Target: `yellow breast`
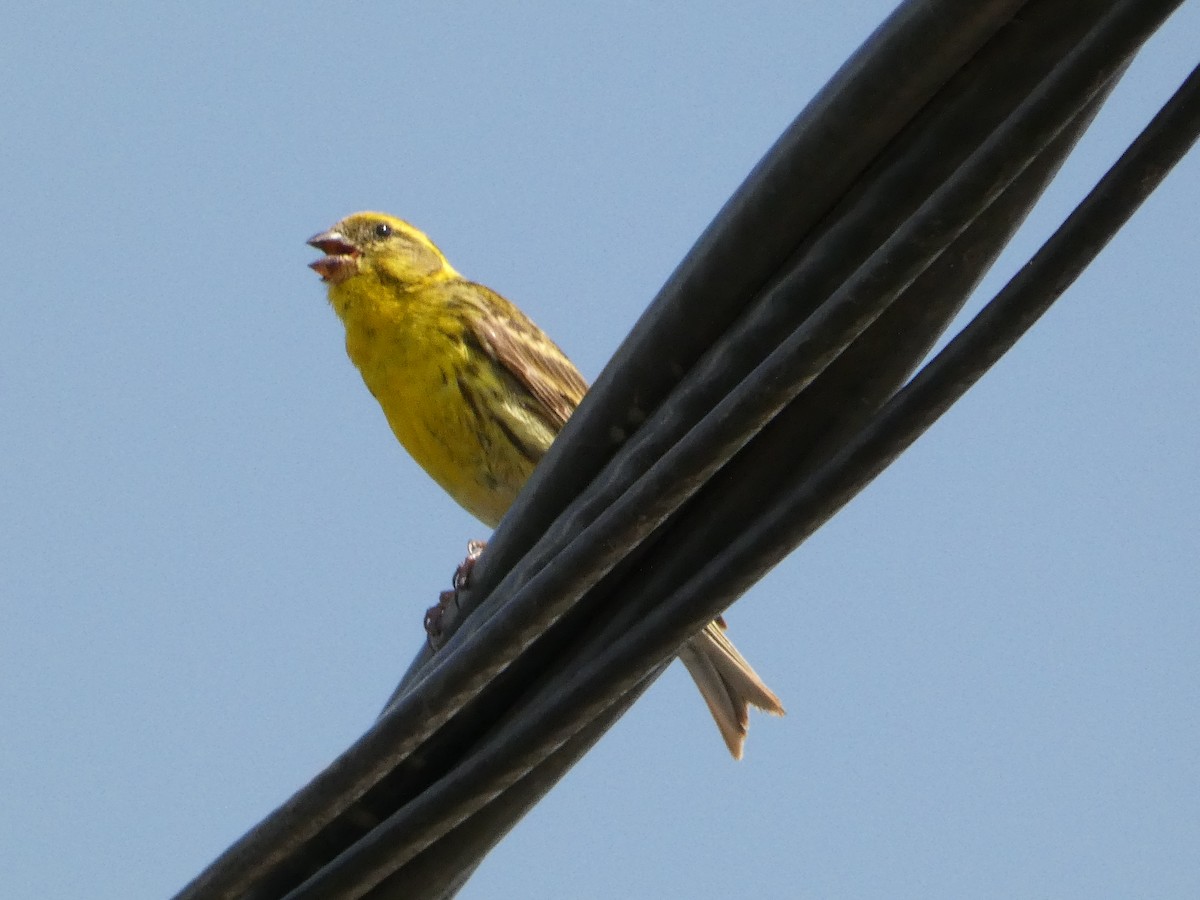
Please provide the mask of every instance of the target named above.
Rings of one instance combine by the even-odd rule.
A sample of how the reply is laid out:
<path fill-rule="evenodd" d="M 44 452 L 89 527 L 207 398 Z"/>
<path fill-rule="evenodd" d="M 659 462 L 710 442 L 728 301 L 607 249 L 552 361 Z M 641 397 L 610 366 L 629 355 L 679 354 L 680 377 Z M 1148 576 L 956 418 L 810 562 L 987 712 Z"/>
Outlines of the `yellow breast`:
<path fill-rule="evenodd" d="M 411 296 L 403 306 L 356 304 L 343 317 L 347 331 L 347 352 L 382 408 L 394 434 L 419 465 L 463 507 L 492 528 L 496 525 L 533 469 L 534 462 L 514 451 L 487 409 L 502 400 L 506 385 L 492 360 L 481 356 L 474 343 L 465 340 L 466 325 L 445 309 L 436 297 Z"/>

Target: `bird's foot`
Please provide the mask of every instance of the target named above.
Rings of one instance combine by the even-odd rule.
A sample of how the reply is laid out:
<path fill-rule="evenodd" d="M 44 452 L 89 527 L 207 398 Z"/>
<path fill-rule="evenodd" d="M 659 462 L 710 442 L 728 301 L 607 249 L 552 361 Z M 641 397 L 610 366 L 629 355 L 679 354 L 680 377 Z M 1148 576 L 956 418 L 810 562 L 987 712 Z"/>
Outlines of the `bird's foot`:
<path fill-rule="evenodd" d="M 476 564 L 486 547 L 486 542 L 478 540 L 468 541 L 467 550 L 467 556 L 456 569 L 452 580 L 452 584 L 455 591 L 466 590 L 469 586 L 471 575 Z"/>
<path fill-rule="evenodd" d="M 443 636 L 452 623 L 459 610 L 459 595 L 469 588 L 471 575 L 478 560 L 486 546 L 484 541 L 473 540 L 468 542 L 466 558 L 457 567 L 452 578 L 452 590 L 440 592 L 438 603 L 427 610 L 424 619 L 424 626 L 431 646 L 435 651 L 440 648 Z"/>

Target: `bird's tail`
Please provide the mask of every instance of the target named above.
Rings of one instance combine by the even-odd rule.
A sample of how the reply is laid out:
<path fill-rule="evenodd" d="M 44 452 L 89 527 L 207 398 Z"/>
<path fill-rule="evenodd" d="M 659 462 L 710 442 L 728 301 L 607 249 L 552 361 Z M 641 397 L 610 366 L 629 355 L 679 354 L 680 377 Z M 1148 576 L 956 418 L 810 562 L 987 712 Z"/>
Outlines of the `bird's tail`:
<path fill-rule="evenodd" d="M 698 688 L 712 715 L 729 750 L 735 759 L 741 759 L 749 721 L 748 707 L 752 705 L 774 715 L 781 715 L 785 712 L 777 696 L 771 691 L 725 635 L 725 622 L 720 617 L 709 624 L 683 647 L 679 655 Z"/>

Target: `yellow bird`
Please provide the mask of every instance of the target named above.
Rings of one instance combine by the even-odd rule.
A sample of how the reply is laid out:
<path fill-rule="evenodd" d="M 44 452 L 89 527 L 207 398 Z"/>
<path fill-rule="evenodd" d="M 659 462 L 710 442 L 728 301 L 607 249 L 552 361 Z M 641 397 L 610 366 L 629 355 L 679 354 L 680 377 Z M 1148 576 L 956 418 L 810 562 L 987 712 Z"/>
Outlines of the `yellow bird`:
<path fill-rule="evenodd" d="M 586 382 L 563 352 L 518 307 L 485 286 L 463 279 L 426 235 L 402 220 L 380 213 L 364 212 L 349 216 L 307 242 L 326 255 L 310 264 L 327 285 L 329 302 L 345 326 L 347 353 L 380 405 L 398 441 L 447 493 L 484 524 L 494 529 L 587 390 Z M 697 685 L 733 757 L 741 758 L 751 705 L 780 716 L 784 711 L 779 701 L 725 636 L 723 620 L 714 620 L 684 647 L 680 656 Z"/>

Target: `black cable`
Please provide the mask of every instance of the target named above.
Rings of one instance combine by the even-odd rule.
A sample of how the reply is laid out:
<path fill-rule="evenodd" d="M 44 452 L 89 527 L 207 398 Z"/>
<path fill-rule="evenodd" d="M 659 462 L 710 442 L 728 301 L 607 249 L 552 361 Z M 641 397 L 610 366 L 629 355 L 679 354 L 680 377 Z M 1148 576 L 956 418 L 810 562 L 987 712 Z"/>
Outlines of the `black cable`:
<path fill-rule="evenodd" d="M 703 489 L 653 549 L 655 567 L 686 573 L 694 570 L 728 542 L 728 536 L 746 525 L 778 487 L 779 475 L 788 470 L 811 470 L 813 429 L 833 439 L 856 430 L 904 380 L 961 305 L 1042 191 L 1100 105 L 1097 99 L 1039 158 L 902 296 L 820 379 L 754 440 L 750 447 Z M 434 889 L 450 891 L 466 869 L 471 872 L 499 837 L 531 808 L 540 795 L 522 793 L 523 779 L 487 806 L 491 832 L 453 830 L 370 892 L 372 900 L 418 896 L 449 896 Z M 641 589 L 635 574 L 601 585 L 605 598 L 623 594 L 631 600 L 629 606 L 591 630 L 583 643 L 564 652 L 571 660 L 558 666 L 575 665 L 597 655 L 640 617 L 640 604 L 631 594 Z M 625 696 L 587 726 L 596 739 L 627 707 Z M 572 742 L 551 756 L 565 772 L 562 757 L 569 752 L 577 759 L 591 746 Z M 891 361 L 883 349 L 901 347 L 903 362 Z M 643 681 L 634 692 L 639 696 L 648 683 Z M 557 678 L 557 668 L 544 677 Z"/>
<path fill-rule="evenodd" d="M 496 604 L 484 605 L 441 652 L 453 660 L 465 651 L 472 679 L 450 691 L 443 660 L 437 660 L 418 682 L 424 704 L 434 690 L 436 717 L 407 713 L 406 749 L 416 746 L 418 729 L 430 735 L 456 708 L 490 681 L 612 567 L 629 553 L 629 548 L 648 535 L 803 386 L 806 380 L 782 376 L 763 379 L 787 385 L 786 390 L 772 394 L 757 385 L 746 391 L 721 424 L 726 448 L 717 454 L 706 440 L 692 440 L 693 471 L 685 473 L 672 461 L 658 468 L 663 476 L 657 489 L 642 479 L 638 497 L 625 500 L 626 514 L 612 508 L 614 502 L 699 416 L 711 409 L 750 366 L 779 341 L 787 323 L 812 307 L 797 302 L 805 296 L 821 297 L 813 282 L 835 283 L 844 272 L 844 266 L 802 266 L 771 292 L 759 307 L 765 312 L 740 324 L 685 382 L 685 387 L 622 449 L 595 482 L 546 535 L 536 551 L 503 580 L 495 594 L 505 598 L 504 621 L 479 638 L 482 629 L 489 625 Z M 949 113 L 917 141 L 884 180 L 890 210 L 916 207 L 943 171 L 960 157 L 950 153 L 940 167 L 929 162 L 930 147 L 945 147 L 951 134 L 969 140 L 961 113 L 981 106 L 1002 119 L 1021 95 L 1005 94 L 990 81 L 970 86 Z M 1002 47 L 1007 63 L 1005 87 L 1014 90 L 1032 88 L 1043 65 L 1049 69 L 1062 51 L 1087 30 L 1075 21 L 1081 6 L 1076 2 L 1043 3 L 1049 13 L 1014 31 L 1018 45 Z M 802 336 L 792 357 L 817 374 L 891 299 L 876 289 L 861 294 L 873 304 L 873 312 L 853 311 L 851 303 L 836 308 L 851 309 L 857 328 L 833 320 L 819 341 L 828 348 L 819 356 Z M 864 244 L 864 233 L 880 239 L 890 232 L 893 219 L 873 208 L 845 220 L 815 245 L 822 249 L 804 259 L 840 260 L 848 256 L 839 247 Z M 997 190 L 1027 162 L 1004 159 L 1009 150 L 1000 146 L 975 166 Z M 895 294 L 928 264 L 940 249 L 925 235 L 920 241 L 893 241 L 891 246 L 920 247 L 907 277 L 895 278 L 895 259 L 886 262 Z M 564 543 L 599 514 L 629 530 L 590 538 L 589 545 L 564 555 Z M 523 624 L 518 618 L 521 602 L 512 596 L 515 585 L 523 583 L 522 591 L 538 595 L 526 603 L 536 616 Z M 1044 139 L 1063 122 L 1053 110 L 1043 123 Z M 1031 36 L 1045 41 L 1052 49 L 1039 48 L 1028 40 Z M 393 710 L 404 707 L 403 699 L 393 702 Z M 553 572 L 541 567 L 550 558 Z M 910 199 L 900 203 L 897 192 Z M 986 193 L 975 205 L 987 203 Z"/>
<path fill-rule="evenodd" d="M 625 343 L 497 533 L 477 573 L 483 586 L 511 567 L 612 454 L 617 445 L 607 436 L 614 424 L 628 421 L 632 396 L 648 411 L 656 408 L 755 295 L 816 231 L 851 184 L 857 184 L 898 130 L 941 89 L 1023 3 L 911 2 L 903 5 L 806 110 L 728 204 Z M 453 768 L 459 757 L 436 761 L 437 742 L 423 743 L 458 707 L 470 713 L 469 700 L 493 686 L 480 672 L 461 672 L 495 650 L 484 645 L 477 657 L 456 650 L 440 696 L 424 687 L 404 702 L 410 716 L 387 716 L 308 786 L 231 848 L 178 896 L 191 898 L 277 896 L 395 808 L 394 799 L 425 786 L 399 816 L 411 816 L 438 798 L 448 799 L 465 776 L 506 752 L 491 740 L 461 768 Z M 446 856 L 421 858 L 415 842 L 365 879 L 355 860 L 386 836 L 388 825 L 377 829 L 327 869 L 349 897 L 404 859 L 411 859 L 410 880 L 445 894 L 462 875 L 445 867 L 451 857 L 461 867 L 478 858 L 478 847 L 499 837 L 493 831 L 512 823 L 513 810 L 532 804 L 601 733 L 646 683 L 652 666 L 643 666 L 641 679 L 615 681 L 555 752 L 539 737 L 523 768 L 491 804 L 475 805 L 480 818 L 459 818 L 448 835 L 459 834 L 463 843 L 446 842 Z M 428 848 L 444 827 L 452 802 L 425 821 L 426 833 L 407 832 Z M 636 641 L 614 647 L 626 662 L 656 638 L 639 632 Z M 379 780 L 404 772 L 407 780 L 402 792 L 389 794 Z M 1079 3 L 1072 14 L 1080 21 L 1101 8 L 1117 4 Z M 449 777 L 413 770 L 413 762 L 431 763 L 446 765 Z M 820 376 L 825 380 L 871 333 L 870 329 Z M 1045 0 L 1020 11 L 1024 25 L 1051 1 Z M 447 654 L 416 679 L 433 675 L 452 658 Z M 613 664 L 607 656 L 593 658 L 587 671 Z M 460 714 L 458 724 L 468 735 L 475 724 Z M 570 590 L 599 579 L 599 567 Z M 473 617 L 461 643 L 484 621 Z M 577 579 L 580 568 L 566 574 L 558 587 Z M 699 298 L 707 304 L 701 320 L 694 313 Z M 504 728 L 531 713 L 527 705 Z M 795 402 L 800 403 L 821 384 L 819 380 Z M 613 560 L 623 559 L 627 548 L 612 551 Z M 594 553 L 586 564 L 609 561 Z M 419 746 L 426 756 L 405 757 Z M 414 673 L 428 663 L 418 658 Z M 528 636 L 538 638 L 542 622 Z"/>
<path fill-rule="evenodd" d="M 637 634 L 558 685 L 543 707 L 525 709 L 492 745 L 490 754 L 473 758 L 465 767 L 473 771 L 456 776 L 458 803 L 470 808 L 494 761 L 518 758 L 533 736 L 541 737 L 547 726 L 581 707 L 608 702 L 619 679 L 657 664 L 812 532 L 890 463 L 978 380 L 1035 322 L 1107 243 L 1200 135 L 1200 72 L 1197 68 L 1123 156 L 1031 260 L 960 334 L 891 401 L 873 422 L 809 480 L 768 510 L 752 530 L 735 538 L 723 553 L 648 611 Z M 366 850 L 403 837 L 409 826 L 427 834 L 428 822 L 446 820 L 445 803 L 454 802 L 448 789 L 429 793 L 393 818 L 321 875 L 338 868 L 358 879 L 353 883 L 318 877 L 288 898 L 359 896 L 380 872 L 371 866 Z"/>
<path fill-rule="evenodd" d="M 545 723 L 561 721 L 570 705 L 560 693 L 550 699 L 550 705 L 560 716 L 533 716 L 542 731 L 536 735 L 527 728 L 521 729 L 518 723 L 531 721 L 525 710 L 513 717 L 508 726 L 525 741 L 509 740 L 507 747 L 501 738 L 489 744 L 490 752 L 468 761 L 452 778 L 439 782 L 438 789 L 423 795 L 339 860 L 293 896 L 342 896 L 338 891 L 345 890 L 349 896 L 359 889 L 340 885 L 336 880 L 338 871 L 350 878 L 364 878 L 359 884 L 369 884 L 371 879 L 391 869 L 402 856 L 392 852 L 395 842 L 409 839 L 409 846 L 419 848 L 429 835 L 433 822 L 450 822 L 451 827 L 473 808 L 478 808 L 480 798 L 511 783 L 512 776 L 499 773 L 513 771 L 510 762 L 503 764 L 499 762 L 508 753 L 507 761 L 521 758 L 530 744 L 540 740 L 547 746 L 553 746 L 553 740 L 547 740 Z M 1150 4 L 1122 4 L 1107 21 L 1100 37 L 1109 42 L 1109 49 L 1121 47 L 1123 41 L 1136 43 L 1142 36 L 1142 29 L 1154 14 L 1165 14 L 1165 5 L 1153 9 Z M 535 587 L 540 579 L 552 582 L 559 578 L 558 587 L 569 583 L 573 573 L 552 573 L 553 565 L 536 577 L 522 593 Z M 517 621 L 497 623 L 518 643 L 523 639 L 524 622 Z M 482 788 L 484 781 L 470 779 L 470 770 L 480 773 L 485 772 L 494 762 L 492 788 Z M 741 583 L 746 574 L 736 567 L 723 576 L 734 583 Z M 599 707 L 613 699 L 611 694 L 594 696 L 592 702 Z M 659 621 L 663 607 L 659 606 L 651 613 L 646 621 Z M 1076 66 L 1089 66 L 1094 60 L 1086 58 L 1074 61 Z M 627 652 L 622 646 L 615 646 L 612 651 L 618 655 Z M 705 604 L 706 615 L 710 615 L 721 607 L 711 609 Z M 638 638 L 631 637 L 629 646 L 638 646 Z M 373 846 L 379 858 L 367 856 Z M 588 705 L 576 702 L 574 708 L 578 710 Z M 580 701 L 578 694 L 572 694 L 571 701 Z M 646 669 L 642 669 L 637 678 L 644 678 Z M 666 652 L 666 656 L 678 646 L 678 642 Z M 494 631 L 490 622 L 485 633 Z M 458 789 L 451 793 L 451 783 Z M 715 577 L 707 567 L 710 579 Z M 564 561 L 563 568 L 572 568 Z M 1079 69 L 1067 69 L 1069 74 Z M 388 859 L 381 858 L 385 851 Z M 689 631 L 680 640 L 687 638 Z M 689 627 L 695 624 L 689 620 Z"/>
<path fill-rule="evenodd" d="M 1006 95 L 1005 91 L 1028 90 L 1028 85 L 1036 84 L 1036 77 L 1051 66 L 1086 30 L 1068 16 L 1066 24 L 1074 27 L 1064 27 L 1064 13 L 1078 15 L 1079 7 L 1072 3 L 1044 4 L 1050 11 L 1027 16 L 1007 42 L 995 41 L 1001 44 L 1001 51 L 991 50 L 994 61 L 977 77 L 991 89 L 980 90 L 978 84 L 959 87 L 948 101 L 940 98 L 934 109 L 922 112 L 921 125 L 928 127 L 929 121 L 940 122 L 936 141 L 924 140 L 924 153 L 913 154 L 912 143 L 922 144 L 921 140 L 910 140 L 900 164 L 894 164 L 883 174 L 890 175 L 891 189 L 882 200 L 883 212 L 876 208 L 858 213 L 858 224 L 848 230 L 859 239 L 858 243 L 847 241 L 856 253 L 868 252 L 874 244 L 861 239 L 865 232 L 878 242 L 888 233 L 897 215 L 918 205 L 932 179 L 962 158 L 962 150 L 945 148 L 956 138 L 961 142 L 974 133 L 981 134 L 978 120 L 989 122 L 1003 119 L 1023 94 Z M 901 371 L 909 371 L 953 313 L 953 308 L 946 307 L 941 323 L 931 330 L 927 328 L 928 339 L 913 349 L 889 335 L 892 346 L 873 356 L 867 371 L 887 371 L 885 363 L 898 346 L 902 354 Z M 467 739 L 461 732 L 450 729 L 428 748 L 423 747 L 405 767 L 414 771 L 414 778 L 429 770 L 430 760 L 442 760 L 462 753 L 454 747 Z M 457 717 L 477 725 L 480 732 L 489 727 L 487 713 L 508 708 L 512 702 L 496 690 L 494 683 Z M 976 254 L 971 261 L 977 276 L 981 275 L 988 256 Z M 807 287 L 794 289 L 792 297 L 777 305 L 788 311 L 797 295 L 805 292 Z M 396 806 L 418 793 L 410 788 L 406 797 L 402 791 L 393 795 Z M 1028 45 L 1032 37 L 1052 46 L 1052 52 Z M 782 328 L 772 327 L 763 330 L 760 325 L 759 331 L 767 330 L 770 346 L 778 342 L 779 334 L 771 342 L 770 333 L 785 333 Z M 645 433 L 654 435 L 661 447 L 663 429 L 646 428 Z M 940 158 L 932 162 L 928 159 L 930 145 L 942 151 Z M 712 404 L 708 399 L 691 404 L 699 413 Z M 603 506 L 609 502 L 609 497 L 596 504 L 593 496 L 592 507 Z M 677 543 L 687 547 L 691 542 L 683 535 Z M 511 680 L 522 685 L 529 680 L 515 676 Z M 1041 70 L 1036 65 L 1040 53 L 1045 62 Z M 635 465 L 628 470 L 632 476 L 638 474 L 639 466 Z M 927 298 L 923 306 L 926 313 L 932 304 Z M 729 377 L 718 368 L 716 378 Z M 527 559 L 520 566 L 524 572 L 529 568 Z M 656 555 L 655 566 L 661 565 L 661 557 Z M 856 390 L 851 396 L 862 397 L 861 391 Z M 911 199 L 897 198 L 898 191 Z M 531 662 L 527 667 L 536 671 L 536 665 Z M 607 617 L 615 614 L 612 610 L 606 610 Z M 997 90 L 995 85 L 1002 85 L 1005 90 Z M 498 593 L 502 596 L 506 593 L 503 587 Z M 552 643 L 562 643 L 557 636 Z M 923 166 L 932 172 L 921 172 Z M 552 532 L 547 541 L 556 536 Z"/>

